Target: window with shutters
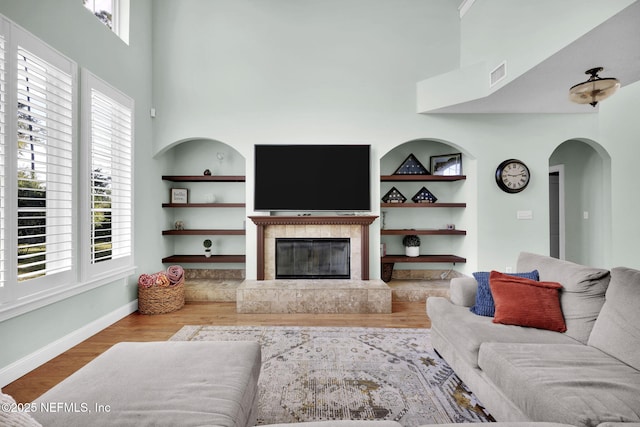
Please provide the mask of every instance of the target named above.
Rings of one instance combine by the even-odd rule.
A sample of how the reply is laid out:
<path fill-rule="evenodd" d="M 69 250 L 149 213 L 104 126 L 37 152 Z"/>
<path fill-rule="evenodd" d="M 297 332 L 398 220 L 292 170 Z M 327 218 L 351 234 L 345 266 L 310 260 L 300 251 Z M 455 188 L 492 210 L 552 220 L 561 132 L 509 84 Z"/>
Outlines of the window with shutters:
<path fill-rule="evenodd" d="M 71 270 L 73 263 L 73 175 L 73 111 L 72 107 L 73 89 L 73 76 L 67 71 L 59 69 L 26 48 L 18 45 L 17 54 L 17 174 L 17 249 L 18 253 L 17 280 L 22 281 Z"/>
<path fill-rule="evenodd" d="M 134 272 L 132 230 L 132 187 L 133 101 L 90 73 L 83 71 L 87 83 L 81 100 L 78 95 L 77 64 L 0 14 L 0 321 L 10 318 L 96 287 L 122 280 Z M 79 139 L 78 124 L 83 133 Z"/>
<path fill-rule="evenodd" d="M 83 72 L 83 110 L 88 117 L 84 120 L 85 126 L 82 139 L 88 142 L 87 163 L 90 167 L 85 176 L 88 184 L 89 202 L 90 256 L 87 261 L 89 274 L 98 274 L 120 266 L 125 267 L 131 264 L 132 250 L 132 175 L 133 101 L 128 97 L 88 72 Z"/>
<path fill-rule="evenodd" d="M 5 168 L 6 136 L 7 132 L 6 125 L 6 92 L 7 88 L 6 81 L 6 44 L 4 34 L 4 28 L 7 24 L 0 18 L 0 111 L 0 303 L 6 299 L 7 290 L 6 285 L 7 268 L 6 237 L 6 222 L 5 217 L 6 193 Z"/>

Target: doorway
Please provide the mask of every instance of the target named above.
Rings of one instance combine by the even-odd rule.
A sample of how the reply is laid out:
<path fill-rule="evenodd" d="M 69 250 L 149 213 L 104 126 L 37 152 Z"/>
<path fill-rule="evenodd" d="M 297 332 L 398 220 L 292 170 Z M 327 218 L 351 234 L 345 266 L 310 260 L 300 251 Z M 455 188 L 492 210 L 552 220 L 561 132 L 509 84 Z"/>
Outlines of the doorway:
<path fill-rule="evenodd" d="M 564 165 L 555 165 L 549 167 L 549 234 L 550 248 L 549 253 L 552 258 L 565 259 L 565 206 L 564 183 Z"/>

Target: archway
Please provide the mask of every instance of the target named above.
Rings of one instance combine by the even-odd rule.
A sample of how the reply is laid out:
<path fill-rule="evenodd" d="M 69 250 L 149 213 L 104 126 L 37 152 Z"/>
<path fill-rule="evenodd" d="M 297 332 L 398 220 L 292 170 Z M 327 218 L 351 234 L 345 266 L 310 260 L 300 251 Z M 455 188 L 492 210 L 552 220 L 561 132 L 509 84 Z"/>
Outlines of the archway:
<path fill-rule="evenodd" d="M 564 218 L 559 220 L 559 242 L 564 236 L 564 259 L 585 265 L 608 265 L 610 253 L 611 210 L 611 192 L 610 155 L 598 144 L 590 140 L 572 139 L 560 144 L 549 157 L 550 172 L 557 173 L 563 184 L 558 185 L 558 194 L 553 190 L 554 184 L 550 185 L 550 237 L 553 233 L 553 210 L 554 202 L 559 202 L 560 212 L 564 206 Z M 552 246 L 556 240 L 551 236 Z"/>
<path fill-rule="evenodd" d="M 189 138 L 172 144 L 170 148 L 162 153 L 161 159 L 164 164 L 163 180 L 166 184 L 166 200 L 170 203 L 162 203 L 166 224 L 162 232 L 165 237 L 169 254 L 163 258 L 163 264 L 178 263 L 193 272 L 192 277 L 205 278 L 215 277 L 220 278 L 244 276 L 246 247 L 246 213 L 245 158 L 231 146 L 217 140 L 206 138 Z M 178 201 L 174 201 L 172 196 L 178 192 L 184 196 Z"/>
<path fill-rule="evenodd" d="M 422 138 L 405 142 L 388 151 L 380 159 L 381 230 L 380 234 L 381 250 L 390 256 L 390 263 L 396 263 L 393 269 L 393 277 L 419 279 L 448 279 L 475 267 L 477 237 L 475 231 L 468 235 L 467 230 L 477 230 L 476 206 L 477 186 L 475 182 L 476 168 L 475 160 L 454 143 L 430 138 Z M 407 163 L 419 163 L 433 175 L 431 160 L 459 158 L 461 163 L 458 172 L 461 176 L 446 180 L 436 176 L 432 179 L 410 178 L 395 175 Z M 419 257 L 407 259 L 402 239 L 406 235 L 418 235 L 420 242 Z M 396 189 L 404 202 L 382 200 Z M 419 200 L 426 191 L 436 198 L 435 203 Z M 473 177 L 470 183 L 466 182 L 466 175 Z M 471 264 L 466 263 L 467 256 Z"/>

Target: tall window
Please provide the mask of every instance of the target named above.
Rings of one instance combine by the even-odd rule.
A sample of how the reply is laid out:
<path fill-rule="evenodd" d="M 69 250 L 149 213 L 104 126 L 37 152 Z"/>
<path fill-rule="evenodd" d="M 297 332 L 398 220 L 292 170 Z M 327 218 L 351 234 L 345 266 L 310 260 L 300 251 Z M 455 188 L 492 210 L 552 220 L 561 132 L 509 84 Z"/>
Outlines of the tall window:
<path fill-rule="evenodd" d="M 83 70 L 82 100 L 77 97 L 77 64 L 0 14 L 0 321 L 127 276 L 133 273 L 132 208 L 132 187 L 133 100 Z M 78 122 L 83 134 L 78 139 Z M 76 119 L 79 108 L 82 113 L 80 120 Z"/>
<path fill-rule="evenodd" d="M 89 174 L 90 212 L 90 244 L 91 254 L 89 262 L 92 266 L 109 260 L 111 269 L 114 265 L 130 264 L 132 249 L 132 145 L 133 136 L 132 100 L 89 73 L 85 73 L 86 77 L 83 92 L 90 98 L 84 105 L 90 112 L 88 131 L 90 166 Z"/>
<path fill-rule="evenodd" d="M 73 191 L 72 185 L 73 157 L 73 82 L 72 75 L 59 69 L 23 47 L 18 46 L 17 59 L 17 199 L 18 266 L 17 279 L 21 281 L 72 269 L 73 260 L 72 243 Z"/>

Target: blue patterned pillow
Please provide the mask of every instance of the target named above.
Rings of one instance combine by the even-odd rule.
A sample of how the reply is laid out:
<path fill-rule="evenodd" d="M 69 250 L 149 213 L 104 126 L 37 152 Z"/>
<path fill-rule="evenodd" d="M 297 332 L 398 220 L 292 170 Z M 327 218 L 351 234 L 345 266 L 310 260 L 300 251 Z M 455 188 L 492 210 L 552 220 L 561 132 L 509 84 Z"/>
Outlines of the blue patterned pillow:
<path fill-rule="evenodd" d="M 473 275 L 477 282 L 478 286 L 475 305 L 470 308 L 472 312 L 478 315 L 490 317 L 493 317 L 495 313 L 495 307 L 493 297 L 490 290 L 489 279 L 490 272 L 475 272 Z M 537 269 L 530 272 L 520 273 L 507 273 L 512 276 L 525 278 L 537 281 L 539 280 L 539 275 Z"/>

